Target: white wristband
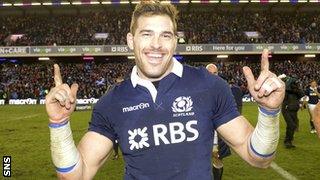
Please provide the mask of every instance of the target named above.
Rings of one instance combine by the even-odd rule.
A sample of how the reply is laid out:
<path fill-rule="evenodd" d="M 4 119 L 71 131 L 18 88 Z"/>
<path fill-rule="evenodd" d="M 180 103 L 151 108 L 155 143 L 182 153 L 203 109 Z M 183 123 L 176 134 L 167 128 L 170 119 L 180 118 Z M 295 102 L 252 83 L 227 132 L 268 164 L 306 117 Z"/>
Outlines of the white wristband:
<path fill-rule="evenodd" d="M 250 149 L 257 155 L 263 157 L 269 157 L 273 155 L 277 147 L 279 139 L 279 123 L 280 109 L 278 110 L 273 111 L 269 111 L 259 106 L 259 110 L 258 121 L 254 131 L 251 137 L 250 145 Z"/>
<path fill-rule="evenodd" d="M 70 126 L 70 123 L 71 122 L 67 121 L 61 124 L 49 124 L 50 133 L 51 145 L 51 154 L 53 162 L 56 167 L 56 170 L 61 173 L 63 173 L 70 172 L 75 166 L 78 162 L 80 157 L 79 158 L 79 153 L 77 149 L 73 140 L 72 133 Z"/>

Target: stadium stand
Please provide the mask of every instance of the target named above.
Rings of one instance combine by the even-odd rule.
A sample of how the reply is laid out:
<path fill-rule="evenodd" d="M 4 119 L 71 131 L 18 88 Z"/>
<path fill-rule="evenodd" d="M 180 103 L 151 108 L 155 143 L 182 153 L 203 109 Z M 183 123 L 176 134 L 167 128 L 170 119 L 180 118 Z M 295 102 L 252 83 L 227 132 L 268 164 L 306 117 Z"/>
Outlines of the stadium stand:
<path fill-rule="evenodd" d="M 234 11 L 229 7 L 219 7 L 207 8 L 202 8 L 190 6 L 186 7 L 179 7 L 180 14 L 178 27 L 178 31 L 186 44 L 232 44 L 277 43 L 281 44 L 292 43 L 302 44 L 313 43 L 320 43 L 320 35 L 319 31 L 320 21 L 320 14 L 313 11 L 301 11 L 293 6 L 288 7 L 289 11 L 278 10 L 271 13 L 271 9 L 261 7 L 257 11 L 246 8 Z M 67 13 L 53 13 L 55 9 L 43 14 L 36 14 L 36 10 L 29 12 L 27 8 L 22 8 L 23 13 L 11 15 L 0 15 L 0 46 L 8 47 L 13 46 L 57 46 L 70 45 L 74 46 L 83 45 L 126 45 L 126 33 L 129 32 L 130 18 L 132 11 L 132 7 L 123 8 L 120 10 L 112 7 L 97 11 L 90 7 L 86 12 L 82 12 L 85 8 L 70 6 L 70 12 L 75 9 L 79 12 Z M 32 98 L 43 99 L 52 85 L 52 62 L 46 63 L 35 62 L 31 63 L 14 64 L 7 60 L 0 62 L 0 99 L 19 99 Z M 132 67 L 132 63 L 128 62 L 100 63 L 80 61 L 76 63 L 65 63 L 59 62 L 63 70 L 63 76 L 68 84 L 76 81 L 79 85 L 78 98 L 97 98 L 104 94 L 108 87 L 113 84 L 118 77 L 127 77 Z M 305 87 L 311 79 L 319 77 L 319 63 L 315 61 L 306 62 L 292 61 L 273 61 L 271 65 L 272 70 L 278 75 L 284 73 L 290 76 L 300 77 L 301 86 Z M 257 75 L 260 65 L 255 61 L 247 61 L 239 58 L 235 61 L 218 63 L 221 76 L 228 80 L 234 80 L 245 90 L 246 84 L 242 71 L 244 65 L 250 66 Z M 107 33 L 107 38 L 98 39 L 94 37 L 98 33 Z M 199 66 L 206 63 L 187 62 L 189 64 Z M 257 32 L 252 36 L 248 36 L 244 32 Z M 17 12 L 22 9 L 18 7 Z"/>
<path fill-rule="evenodd" d="M 189 44 L 230 43 L 313 43 L 320 42 L 320 35 L 318 31 L 320 24 L 320 14 L 311 12 L 307 13 L 293 12 L 272 13 L 264 12 L 220 12 L 215 10 L 207 11 L 198 11 L 193 9 L 189 11 L 181 11 L 178 31 L 183 32 L 185 37 L 185 42 Z M 131 11 L 104 11 L 106 12 L 72 15 L 52 15 L 42 16 L 36 15 L 0 17 L 0 46 L 35 45 L 87 45 L 126 44 L 126 34 L 129 30 L 130 18 Z M 94 39 L 95 33 L 107 33 L 109 38 L 103 39 Z M 258 32 L 258 38 L 247 37 L 244 32 Z M 11 34 L 24 34 L 24 36 L 15 40 L 8 38 Z"/>
<path fill-rule="evenodd" d="M 4 63 L 0 65 L 1 78 L 0 76 L 0 99 L 23 99 L 30 98 L 43 99 L 48 91 L 53 86 L 52 69 L 52 63 L 41 64 L 37 63 L 20 64 Z M 69 84 L 76 82 L 80 85 L 78 93 L 78 98 L 98 98 L 106 92 L 108 86 L 113 85 L 118 77 L 128 77 L 129 74 L 133 66 L 133 62 L 96 63 L 92 60 L 91 62 L 81 63 L 60 63 L 63 80 Z M 306 87 L 311 79 L 317 79 L 319 76 L 317 69 L 320 69 L 320 65 L 317 61 L 303 62 L 279 61 L 275 61 L 271 63 L 271 70 L 275 72 L 278 76 L 283 73 L 289 76 L 299 77 L 300 81 L 302 87 Z M 233 79 L 236 82 L 246 91 L 246 82 L 241 68 L 246 65 L 250 67 L 253 70 L 254 74 L 259 74 L 260 66 L 259 62 L 243 61 L 229 62 L 221 62 L 217 64 L 220 70 L 220 75 L 227 80 Z M 206 63 L 191 63 L 190 64 L 196 66 L 202 66 Z"/>

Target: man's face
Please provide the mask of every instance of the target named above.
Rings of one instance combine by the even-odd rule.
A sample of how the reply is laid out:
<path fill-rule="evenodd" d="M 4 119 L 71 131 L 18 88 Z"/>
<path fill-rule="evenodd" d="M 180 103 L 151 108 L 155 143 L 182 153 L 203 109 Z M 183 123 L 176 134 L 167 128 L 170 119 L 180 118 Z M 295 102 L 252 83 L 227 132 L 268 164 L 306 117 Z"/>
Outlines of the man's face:
<path fill-rule="evenodd" d="M 317 82 L 316 81 L 312 81 L 311 83 L 311 87 L 316 88 L 317 86 Z"/>
<path fill-rule="evenodd" d="M 212 64 L 208 66 L 207 69 L 211 74 L 213 74 L 217 75 L 218 74 L 218 70 L 216 66 Z"/>
<path fill-rule="evenodd" d="M 144 79 L 148 79 L 152 81 L 159 80 L 171 72 L 172 64 L 172 57 L 174 53 L 177 43 L 176 37 L 174 34 L 174 27 L 172 22 L 169 16 L 165 15 L 155 15 L 151 16 L 142 16 L 138 18 L 137 23 L 137 27 L 133 35 L 129 32 L 127 36 L 128 46 L 134 50 L 135 58 L 135 62 L 138 68 L 138 72 L 140 77 Z"/>

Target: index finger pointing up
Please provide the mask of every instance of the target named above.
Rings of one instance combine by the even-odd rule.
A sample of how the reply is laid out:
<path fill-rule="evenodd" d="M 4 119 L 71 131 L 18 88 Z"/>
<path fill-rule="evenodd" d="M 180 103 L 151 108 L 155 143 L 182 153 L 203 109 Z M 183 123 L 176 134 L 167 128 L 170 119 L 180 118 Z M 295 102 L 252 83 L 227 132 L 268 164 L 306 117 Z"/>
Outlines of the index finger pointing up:
<path fill-rule="evenodd" d="M 61 85 L 62 83 L 62 79 L 60 71 L 60 67 L 56 64 L 54 64 L 54 77 L 55 85 L 56 87 Z"/>
<path fill-rule="evenodd" d="M 269 69 L 269 61 L 268 59 L 269 53 L 268 49 L 264 49 L 261 57 L 261 71 L 268 71 Z"/>

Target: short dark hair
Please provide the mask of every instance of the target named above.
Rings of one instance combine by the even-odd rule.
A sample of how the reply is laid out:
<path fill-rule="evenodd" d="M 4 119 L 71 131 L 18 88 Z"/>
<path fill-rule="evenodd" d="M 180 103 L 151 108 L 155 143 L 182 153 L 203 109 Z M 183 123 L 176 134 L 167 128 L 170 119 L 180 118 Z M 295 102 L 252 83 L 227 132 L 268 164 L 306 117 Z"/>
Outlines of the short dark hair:
<path fill-rule="evenodd" d="M 174 34 L 178 33 L 177 32 L 177 23 L 178 11 L 175 6 L 174 6 L 171 4 L 161 4 L 159 1 L 155 0 L 143 0 L 137 5 L 136 6 L 134 12 L 133 11 L 130 27 L 130 33 L 134 35 L 134 33 L 137 28 L 137 21 L 139 17 L 144 16 L 161 15 L 165 15 L 169 16 L 173 24 L 174 28 Z"/>

